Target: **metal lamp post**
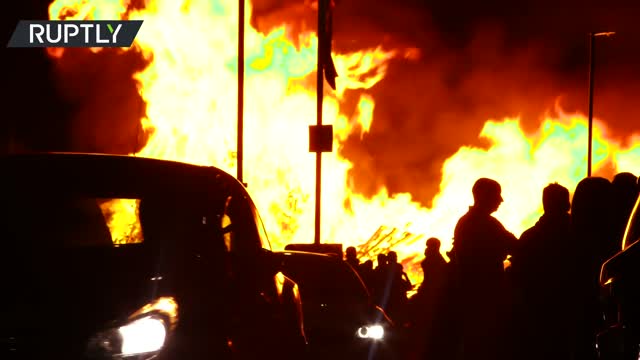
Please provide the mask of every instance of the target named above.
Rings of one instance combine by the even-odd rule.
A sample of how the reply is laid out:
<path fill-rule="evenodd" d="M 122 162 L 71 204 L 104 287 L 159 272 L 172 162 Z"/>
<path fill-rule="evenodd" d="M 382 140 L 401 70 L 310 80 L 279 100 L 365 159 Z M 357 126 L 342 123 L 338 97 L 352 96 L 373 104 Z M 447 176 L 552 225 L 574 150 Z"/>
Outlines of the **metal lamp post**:
<path fill-rule="evenodd" d="M 593 110 L 594 83 L 595 61 L 595 38 L 601 36 L 610 36 L 616 33 L 614 32 L 602 32 L 598 33 L 589 33 L 590 41 L 589 70 L 589 79 L 588 102 L 588 164 L 587 175 L 589 178 L 592 174 L 592 156 Z"/>

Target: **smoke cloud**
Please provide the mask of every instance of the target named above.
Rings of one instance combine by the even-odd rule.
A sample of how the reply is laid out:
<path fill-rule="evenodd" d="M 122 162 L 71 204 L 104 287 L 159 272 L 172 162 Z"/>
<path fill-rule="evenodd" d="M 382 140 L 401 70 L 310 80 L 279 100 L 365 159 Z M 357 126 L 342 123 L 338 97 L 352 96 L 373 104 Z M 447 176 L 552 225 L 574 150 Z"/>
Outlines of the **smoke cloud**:
<path fill-rule="evenodd" d="M 68 103 L 73 104 L 76 111 L 70 119 L 71 125 L 71 137 L 70 146 L 74 151 L 122 154 L 135 153 L 146 144 L 146 136 L 140 122 L 145 115 L 146 105 L 138 93 L 137 83 L 132 76 L 145 68 L 146 63 L 139 53 L 116 50 L 104 50 L 99 53 L 94 53 L 85 49 L 68 49 L 57 63 L 56 70 L 58 89 Z"/>

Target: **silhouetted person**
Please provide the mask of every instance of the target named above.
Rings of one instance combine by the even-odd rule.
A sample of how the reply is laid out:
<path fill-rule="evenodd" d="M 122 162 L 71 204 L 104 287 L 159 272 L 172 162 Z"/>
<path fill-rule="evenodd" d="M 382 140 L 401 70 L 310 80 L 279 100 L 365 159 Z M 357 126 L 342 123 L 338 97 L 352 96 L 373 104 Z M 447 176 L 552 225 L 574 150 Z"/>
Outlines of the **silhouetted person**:
<path fill-rule="evenodd" d="M 370 293 L 373 293 L 374 275 L 373 264 L 373 260 L 367 260 L 360 264 L 359 270 L 359 274 L 361 278 L 367 287 Z"/>
<path fill-rule="evenodd" d="M 544 188 L 542 198 L 544 213 L 535 225 L 521 235 L 518 249 L 512 261 L 512 273 L 517 290 L 513 320 L 513 332 L 516 350 L 514 358 L 519 360 L 530 359 L 569 359 L 571 352 L 571 323 L 569 315 L 572 310 L 571 291 L 568 285 L 573 279 L 573 250 L 571 240 L 570 194 L 567 188 L 555 183 Z"/>
<path fill-rule="evenodd" d="M 389 251 L 387 254 L 387 263 L 388 267 L 393 268 L 393 269 L 399 271 L 397 272 L 402 272 L 403 270 L 403 265 L 398 262 L 397 253 L 394 251 Z"/>
<path fill-rule="evenodd" d="M 376 258 L 377 262 L 376 269 L 375 267 L 374 271 L 384 271 L 385 268 L 387 264 L 387 255 L 385 254 L 379 253 Z"/>
<path fill-rule="evenodd" d="M 403 265 L 398 262 L 396 251 L 390 251 L 387 255 L 386 273 L 383 278 L 384 284 L 384 290 L 382 306 L 394 321 L 402 322 L 406 319 L 407 297 L 407 292 L 412 287 L 407 275 L 404 271 Z"/>
<path fill-rule="evenodd" d="M 429 238 L 426 242 L 425 257 L 421 263 L 423 274 L 423 281 L 417 293 L 410 299 L 412 327 L 412 332 L 415 349 L 423 356 L 428 347 L 432 341 L 440 341 L 432 337 L 441 334 L 441 330 L 435 324 L 435 317 L 439 310 L 440 304 L 443 299 L 444 292 L 443 291 L 446 280 L 448 263 L 440 252 L 441 241 L 436 238 Z"/>
<path fill-rule="evenodd" d="M 345 261 L 350 265 L 351 265 L 354 270 L 359 271 L 360 262 L 358 258 L 357 257 L 357 252 L 355 247 L 351 246 L 346 249 Z"/>
<path fill-rule="evenodd" d="M 439 239 L 431 237 L 426 242 L 426 247 L 424 252 L 425 258 L 421 261 L 421 266 L 423 274 L 423 281 L 417 293 L 414 297 L 416 302 L 420 303 L 415 305 L 420 307 L 419 312 L 427 316 L 432 312 L 435 300 L 440 294 L 442 285 L 445 280 L 446 272 L 447 262 L 441 254 L 440 249 L 441 243 Z"/>
<path fill-rule="evenodd" d="M 445 270 L 447 262 L 441 254 L 440 251 L 441 241 L 436 238 L 429 238 L 426 242 L 426 246 L 424 254 L 426 258 L 421 262 L 421 266 L 423 273 L 423 285 L 431 286 L 435 282 L 439 282 Z"/>
<path fill-rule="evenodd" d="M 615 232 L 611 240 L 609 253 L 612 257 L 616 253 L 621 250 L 622 239 L 630 215 L 638 195 L 638 178 L 634 175 L 627 172 L 616 174 L 612 182 L 613 188 L 613 207 L 612 212 Z"/>
<path fill-rule="evenodd" d="M 607 179 L 599 177 L 590 177 L 582 180 L 577 186 L 574 195 L 572 206 L 572 219 L 573 229 L 577 237 L 576 239 L 583 250 L 590 250 L 583 253 L 589 256 L 588 261 L 599 270 L 601 263 L 612 255 L 611 239 L 615 234 L 613 223 L 614 223 L 614 216 L 611 210 L 613 207 L 614 201 L 613 196 L 614 192 L 612 184 Z"/>
<path fill-rule="evenodd" d="M 517 244 L 517 239 L 496 219 L 490 215 L 498 209 L 503 200 L 499 183 L 492 179 L 482 178 L 476 181 L 472 189 L 474 204 L 459 220 L 454 231 L 454 244 L 456 275 L 459 287 L 458 298 L 458 311 L 462 312 L 461 337 L 462 343 L 461 354 L 463 359 L 471 358 L 478 359 L 495 359 L 501 356 L 501 343 L 503 321 L 502 312 L 505 289 L 504 267 L 503 262 L 508 254 L 512 254 Z"/>
<path fill-rule="evenodd" d="M 382 307 L 383 305 L 385 294 L 385 289 L 387 269 L 387 258 L 386 254 L 381 253 L 377 255 L 377 264 L 373 272 L 373 276 L 372 278 L 373 282 L 372 291 L 374 299 L 377 305 Z"/>
<path fill-rule="evenodd" d="M 574 306 L 575 311 L 576 351 L 576 358 L 589 360 L 595 358 L 595 334 L 600 326 L 599 287 L 598 279 L 601 265 L 611 252 L 610 244 L 615 233 L 613 223 L 612 209 L 613 203 L 613 193 L 612 184 L 606 179 L 599 177 L 589 177 L 579 182 L 574 193 L 571 210 L 572 218 L 572 233 L 575 243 L 575 250 L 573 256 L 576 260 L 576 274 L 572 285 L 576 300 Z"/>

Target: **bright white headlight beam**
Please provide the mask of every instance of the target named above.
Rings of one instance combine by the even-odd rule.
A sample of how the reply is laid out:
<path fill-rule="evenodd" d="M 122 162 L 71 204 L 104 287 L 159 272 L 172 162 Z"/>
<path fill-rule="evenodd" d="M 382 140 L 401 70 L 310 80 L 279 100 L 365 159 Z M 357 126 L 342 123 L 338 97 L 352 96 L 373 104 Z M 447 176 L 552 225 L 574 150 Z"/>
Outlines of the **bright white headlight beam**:
<path fill-rule="evenodd" d="M 383 339 L 384 335 L 384 330 L 383 326 L 379 325 L 370 325 L 366 326 L 363 326 L 358 329 L 357 333 L 358 337 L 363 338 L 367 338 L 376 340 L 380 340 Z"/>
<path fill-rule="evenodd" d="M 156 351 L 160 350 L 164 344 L 166 336 L 166 329 L 162 320 L 152 317 L 145 317 L 119 328 L 119 331 L 122 337 L 122 355 L 131 355 Z"/>

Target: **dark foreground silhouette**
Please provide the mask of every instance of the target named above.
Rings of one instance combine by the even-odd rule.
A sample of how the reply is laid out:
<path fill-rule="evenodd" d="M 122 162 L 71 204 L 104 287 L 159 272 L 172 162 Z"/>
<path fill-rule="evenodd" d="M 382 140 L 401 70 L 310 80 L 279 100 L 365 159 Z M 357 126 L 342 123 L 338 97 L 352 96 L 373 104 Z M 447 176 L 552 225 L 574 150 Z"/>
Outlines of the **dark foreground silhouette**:
<path fill-rule="evenodd" d="M 142 352 L 160 359 L 254 359 L 259 358 L 300 359 L 306 350 L 299 296 L 294 290 L 295 283 L 279 274 L 278 257 L 267 249 L 255 207 L 243 186 L 231 176 L 215 168 L 130 157 L 69 154 L 16 155 L 0 159 L 5 175 L 5 185 L 1 188 L 4 205 L 2 209 L 3 257 L 0 263 L 2 274 L 12 274 L 4 283 L 0 306 L 0 358 L 45 359 L 115 358 Z M 114 228 L 112 206 L 133 206 L 129 215 L 119 219 L 124 227 Z"/>
<path fill-rule="evenodd" d="M 1 220 L 4 244 L 0 271 L 6 275 L 0 305 L 0 358 L 116 358 L 142 351 L 161 359 L 259 359 L 343 359 L 383 357 L 389 359 L 522 359 L 637 360 L 640 328 L 638 305 L 640 216 L 634 212 L 624 240 L 621 235 L 638 195 L 638 180 L 631 174 L 620 174 L 611 181 L 597 177 L 582 179 L 573 193 L 557 183 L 542 188 L 543 215 L 517 239 L 492 215 L 503 203 L 501 184 L 489 178 L 477 179 L 471 190 L 474 202 L 452 230 L 454 247 L 443 256 L 440 239 L 428 238 L 421 267 L 425 278 L 411 299 L 407 295 L 414 287 L 394 249 L 379 249 L 376 268 L 371 260 L 361 262 L 356 247 L 347 248 L 346 258 L 300 252 L 271 253 L 258 213 L 243 185 L 219 169 L 141 158 L 74 154 L 46 154 L 3 157 L 0 161 L 6 172 Z M 149 342 L 134 336 L 143 330 Z"/>

